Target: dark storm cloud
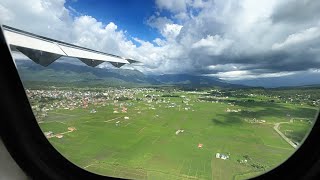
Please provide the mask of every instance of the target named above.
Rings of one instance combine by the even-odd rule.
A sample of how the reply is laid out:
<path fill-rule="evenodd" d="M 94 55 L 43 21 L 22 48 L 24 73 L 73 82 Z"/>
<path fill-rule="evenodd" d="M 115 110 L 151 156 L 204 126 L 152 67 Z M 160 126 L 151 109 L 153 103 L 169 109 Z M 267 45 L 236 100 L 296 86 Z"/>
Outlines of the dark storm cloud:
<path fill-rule="evenodd" d="M 246 14 L 238 3 L 239 2 L 229 1 L 230 7 L 225 7 L 223 3 L 219 2 L 221 6 L 220 10 L 213 7 L 208 7 L 199 12 L 198 16 L 191 19 L 183 24 L 183 27 L 176 39 L 176 43 L 184 48 L 187 58 L 183 58 L 182 63 L 178 69 L 183 69 L 189 73 L 200 74 L 215 74 L 220 72 L 237 71 L 249 71 L 255 74 L 288 72 L 301 71 L 320 67 L 319 57 L 320 43 L 319 36 L 311 36 L 307 28 L 314 28 L 313 31 L 317 33 L 320 32 L 317 28 L 318 24 L 314 22 L 315 17 L 314 13 L 317 9 L 320 3 L 316 2 L 306 1 L 302 2 L 294 0 L 280 3 L 271 8 L 271 12 L 269 17 L 263 17 L 255 18 L 260 14 Z M 174 57 L 166 62 L 173 63 L 180 58 Z M 215 68 L 210 68 L 210 66 L 219 66 Z M 320 14 L 318 10 L 315 14 Z M 308 26 L 305 25 L 308 20 Z M 252 17 L 257 19 L 251 20 Z"/>
<path fill-rule="evenodd" d="M 238 63 L 245 63 L 254 64 L 254 66 L 250 68 L 259 69 L 264 69 L 276 72 L 277 71 L 292 71 L 307 70 L 311 68 L 318 68 L 320 67 L 320 63 L 318 54 L 313 54 L 306 52 L 267 52 L 269 53 L 261 54 L 257 54 L 253 56 L 243 57 L 240 59 L 233 59 L 234 61 L 233 63 L 237 62 Z"/>
<path fill-rule="evenodd" d="M 302 51 L 269 51 L 267 52 L 248 55 L 244 54 L 238 56 L 234 56 L 229 54 L 225 55 L 206 57 L 194 56 L 193 62 L 194 68 L 193 73 L 202 74 L 212 74 L 220 72 L 225 72 L 237 70 L 242 70 L 250 71 L 255 74 L 271 73 L 284 72 L 289 72 L 302 71 L 311 69 L 315 68 L 316 69 L 320 68 L 320 57 L 318 53 L 312 53 L 308 51 L 300 50 Z M 224 68 L 212 69 L 208 68 L 209 66 L 224 65 Z M 301 49 L 306 48 L 308 47 L 301 47 Z M 204 58 L 204 60 L 201 59 Z"/>

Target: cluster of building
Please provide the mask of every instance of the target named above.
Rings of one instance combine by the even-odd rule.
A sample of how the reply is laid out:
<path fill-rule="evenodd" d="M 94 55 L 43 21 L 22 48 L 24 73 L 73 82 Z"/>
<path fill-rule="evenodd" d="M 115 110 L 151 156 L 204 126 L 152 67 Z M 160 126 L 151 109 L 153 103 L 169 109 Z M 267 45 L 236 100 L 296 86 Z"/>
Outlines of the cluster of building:
<path fill-rule="evenodd" d="M 61 90 L 54 89 L 46 90 L 32 90 L 26 89 L 26 93 L 28 97 L 33 111 L 35 115 L 37 120 L 40 121 L 47 116 L 47 112 L 56 109 L 61 109 L 72 110 L 80 107 L 87 108 L 89 104 L 99 105 L 103 105 L 110 97 L 104 96 L 101 92 L 87 91 Z M 93 114 L 95 110 L 91 112 Z"/>
<path fill-rule="evenodd" d="M 265 120 L 261 120 L 254 118 L 252 119 L 244 119 L 246 122 L 251 123 L 264 123 L 267 121 Z"/>
<path fill-rule="evenodd" d="M 225 160 L 229 159 L 229 155 L 224 154 L 220 153 L 216 153 L 216 158 L 220 159 Z"/>
<path fill-rule="evenodd" d="M 63 134 L 69 133 L 74 131 L 77 129 L 74 127 L 68 127 L 68 131 L 60 133 L 58 133 L 56 134 L 51 131 L 44 132 L 44 135 L 48 138 L 50 138 L 55 137 L 60 139 L 63 138 Z"/>
<path fill-rule="evenodd" d="M 180 129 L 176 131 L 175 134 L 178 135 L 179 133 L 183 133 L 185 131 L 182 129 Z"/>
<path fill-rule="evenodd" d="M 227 112 L 241 112 L 241 109 L 231 109 L 227 108 L 226 111 Z"/>
<path fill-rule="evenodd" d="M 44 89 L 40 90 L 26 89 L 26 93 L 29 99 L 33 112 L 36 117 L 37 121 L 40 121 L 47 116 L 49 111 L 59 109 L 72 110 L 78 108 L 88 108 L 91 104 L 96 108 L 100 106 L 115 105 L 114 113 L 126 113 L 128 109 L 124 106 L 130 106 L 134 104 L 127 103 L 123 104 L 126 100 L 133 100 L 146 102 L 147 105 L 150 105 L 148 109 L 156 109 L 153 103 L 158 104 L 164 103 L 169 105 L 170 103 L 170 99 L 164 98 L 160 98 L 160 95 L 156 93 L 157 90 L 153 88 L 134 88 L 130 89 L 122 88 L 110 88 L 102 90 L 92 90 L 76 89 L 78 90 L 50 88 L 52 89 Z M 94 108 L 89 113 L 95 113 L 97 112 Z M 172 108 L 177 106 L 175 104 L 171 104 Z M 188 99 L 186 99 L 186 103 L 188 104 Z M 185 110 L 189 110 L 188 106 Z M 137 96 L 138 94 L 143 96 Z"/>
<path fill-rule="evenodd" d="M 320 98 L 316 97 L 318 95 L 314 94 L 296 94 L 292 96 L 277 96 L 278 99 L 286 103 L 291 103 L 302 104 L 300 105 L 306 104 L 314 106 L 319 106 L 320 104 Z"/>
<path fill-rule="evenodd" d="M 115 106 L 113 113 L 127 113 L 127 106 L 130 106 L 127 100 L 144 101 L 148 108 L 149 109 L 155 110 L 159 107 L 173 108 L 174 109 L 188 111 L 194 111 L 192 107 L 193 106 L 192 101 L 196 102 L 203 101 L 198 99 L 195 94 L 193 100 L 183 95 L 179 96 L 173 94 L 181 94 L 185 92 L 180 90 L 170 90 L 170 92 L 164 92 L 164 90 L 159 90 L 155 88 L 109 88 L 101 90 L 89 89 L 91 90 L 81 89 L 62 89 L 53 88 L 49 89 L 36 90 L 32 89 L 26 89 L 26 93 L 30 101 L 31 106 L 37 120 L 40 121 L 47 116 L 49 111 L 59 109 L 72 110 L 78 108 L 89 108 L 90 105 L 94 105 L 94 108 L 101 106 L 111 105 Z M 170 98 L 181 97 L 181 103 L 176 101 L 175 98 L 173 102 Z M 198 96 L 200 92 L 187 92 L 190 95 L 197 93 Z M 90 113 L 97 113 L 96 109 L 91 109 Z M 218 93 L 222 93 L 218 90 L 212 90 Z M 219 98 L 227 98 L 229 97 L 219 96 Z M 125 101 L 126 105 L 121 106 Z M 208 94 L 207 92 L 203 92 L 204 94 Z"/>
<path fill-rule="evenodd" d="M 47 116 L 48 112 L 52 110 L 59 109 L 72 110 L 78 108 L 88 108 L 90 104 L 96 107 L 108 105 L 110 103 L 116 104 L 118 101 L 130 99 L 134 99 L 135 95 L 142 92 L 147 93 L 153 92 L 155 90 L 146 88 L 124 89 L 111 88 L 103 91 L 85 90 L 70 90 L 51 88 L 53 89 L 39 90 L 26 89 L 26 93 L 29 99 L 32 109 L 37 120 L 40 121 Z M 127 109 L 123 108 L 122 107 L 121 111 L 126 113 Z M 89 113 L 95 113 L 97 112 L 94 108 Z M 143 99 L 147 101 L 147 98 Z"/>

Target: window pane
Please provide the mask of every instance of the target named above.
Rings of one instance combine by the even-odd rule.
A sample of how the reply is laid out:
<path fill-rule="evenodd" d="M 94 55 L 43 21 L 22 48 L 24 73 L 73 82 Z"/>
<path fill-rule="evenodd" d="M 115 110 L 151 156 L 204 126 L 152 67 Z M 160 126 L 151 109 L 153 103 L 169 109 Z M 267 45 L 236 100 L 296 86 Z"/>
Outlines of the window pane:
<path fill-rule="evenodd" d="M 153 85 L 119 85 L 120 80 L 113 82 L 104 77 L 100 79 L 96 77 L 97 72 L 109 73 L 110 70 L 90 68 L 85 66 L 69 65 L 57 62 L 49 67 L 43 68 L 31 61 L 17 61 L 16 62 L 34 113 L 39 124 L 45 135 L 58 151 L 76 165 L 92 172 L 109 176 L 136 179 L 150 179 L 159 178 L 174 179 L 185 178 L 208 179 L 214 178 L 221 179 L 230 179 L 234 176 L 238 179 L 244 179 L 258 175 L 271 169 L 285 161 L 300 145 L 312 126 L 318 107 L 319 91 L 319 87 L 301 87 L 266 89 L 262 88 L 228 89 L 211 87 L 192 89 L 175 86 Z M 117 76 L 127 70 L 118 69 Z M 72 82 L 75 77 L 77 81 Z"/>
<path fill-rule="evenodd" d="M 317 2 L 283 1 L 204 1 L 148 1 L 143 4 L 139 1 L 102 1 L 95 4 L 82 1 L 45 1 L 36 0 L 31 4 L 21 1 L 1 0 L 0 5 L 0 21 L 6 25 L 56 40 L 57 42 L 51 44 L 48 39 L 35 39 L 11 38 L 7 35 L 19 74 L 30 102 L 31 107 L 40 127 L 50 143 L 64 156 L 76 165 L 91 172 L 103 175 L 133 179 L 247 179 L 269 171 L 284 162 L 300 147 L 313 125 L 320 106 L 319 40 L 320 29 L 317 17 L 319 6 Z M 64 42 L 95 50 L 88 52 L 82 52 L 58 41 Z M 115 55 L 107 57 L 106 52 Z"/>

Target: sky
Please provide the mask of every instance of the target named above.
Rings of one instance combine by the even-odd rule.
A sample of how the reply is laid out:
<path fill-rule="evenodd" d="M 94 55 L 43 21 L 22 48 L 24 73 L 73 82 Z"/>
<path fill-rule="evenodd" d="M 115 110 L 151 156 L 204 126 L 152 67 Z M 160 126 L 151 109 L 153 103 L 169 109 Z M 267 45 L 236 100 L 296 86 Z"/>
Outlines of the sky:
<path fill-rule="evenodd" d="M 28 0 L 0 0 L 0 22 L 4 24 L 42 35 L 78 45 L 138 60 L 144 64 L 139 66 L 125 65 L 124 68 L 134 68 L 146 74 L 176 74 L 183 73 L 216 77 L 228 81 L 239 81 L 271 78 L 275 79 L 287 77 L 294 78 L 303 75 L 310 75 L 305 78 L 320 79 L 320 1 L 314 0 L 178 0 L 152 0 L 148 1 L 134 0 Z M 111 66 L 104 62 L 98 68 L 107 68 Z"/>

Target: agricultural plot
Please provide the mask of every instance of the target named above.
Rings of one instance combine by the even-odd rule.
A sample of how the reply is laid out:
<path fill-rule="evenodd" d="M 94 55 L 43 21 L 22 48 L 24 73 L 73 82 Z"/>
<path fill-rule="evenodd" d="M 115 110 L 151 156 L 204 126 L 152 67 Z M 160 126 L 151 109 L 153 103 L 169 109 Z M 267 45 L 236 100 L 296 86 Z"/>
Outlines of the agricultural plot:
<path fill-rule="evenodd" d="M 95 173 L 109 176 L 132 179 L 242 179 L 255 176 L 271 169 L 285 161 L 296 149 L 285 141 L 274 129 L 275 123 L 286 122 L 280 125 L 280 129 L 291 139 L 300 142 L 313 125 L 300 118 L 312 119 L 317 112 L 317 108 L 307 105 L 298 105 L 280 102 L 270 103 L 268 97 L 260 98 L 252 97 L 246 99 L 254 99 L 254 102 L 242 101 L 234 102 L 203 98 L 203 94 L 180 91 L 171 96 L 166 93 L 159 91 L 151 92 L 139 91 L 133 95 L 133 98 L 120 101 L 108 100 L 104 106 L 96 106 L 90 103 L 87 108 L 79 107 L 72 110 L 60 109 L 49 111 L 47 115 L 39 125 L 44 132 L 51 132 L 55 134 L 66 132 L 71 126 L 77 129 L 69 133 L 63 134 L 63 138 L 52 138 L 48 139 L 61 154 L 78 166 Z M 216 158 L 216 153 L 228 155 L 229 159 Z M 289 122 L 293 118 L 298 118 L 300 121 Z"/>
<path fill-rule="evenodd" d="M 280 129 L 284 134 L 294 142 L 299 144 L 302 143 L 303 139 L 305 138 L 306 134 L 308 134 L 310 130 L 310 127 L 309 129 L 311 123 L 310 120 L 300 119 L 293 119 L 291 123 L 281 124 Z"/>

